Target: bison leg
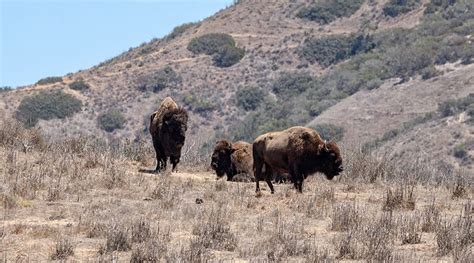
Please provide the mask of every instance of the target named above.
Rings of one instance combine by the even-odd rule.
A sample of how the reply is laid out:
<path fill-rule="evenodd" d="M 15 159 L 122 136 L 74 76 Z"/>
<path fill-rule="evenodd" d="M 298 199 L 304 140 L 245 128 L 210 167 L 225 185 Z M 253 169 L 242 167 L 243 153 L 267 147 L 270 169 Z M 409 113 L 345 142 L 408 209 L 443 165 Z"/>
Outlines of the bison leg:
<path fill-rule="evenodd" d="M 301 194 L 302 193 L 302 189 L 304 178 L 303 176 L 300 176 L 298 183 L 298 190 Z"/>
<path fill-rule="evenodd" d="M 178 157 L 170 156 L 170 161 L 172 164 L 172 172 L 175 171 L 173 172 L 178 172 L 177 167 L 178 162 L 179 164 L 180 159 L 179 155 Z"/>
<path fill-rule="evenodd" d="M 163 166 L 163 159 L 162 161 L 163 154 L 161 150 L 160 143 L 159 145 L 158 140 L 153 139 L 153 145 L 155 150 L 156 156 L 156 162 L 157 162 L 155 170 L 156 172 L 160 172 Z"/>
<path fill-rule="evenodd" d="M 256 192 L 259 193 L 260 191 L 259 182 L 262 178 L 262 174 L 263 162 L 262 162 L 259 160 L 254 160 L 254 170 L 256 185 Z"/>
<path fill-rule="evenodd" d="M 272 177 L 272 171 L 271 167 L 267 164 L 265 164 L 265 170 L 266 168 L 265 175 L 265 180 L 267 183 L 271 191 L 271 194 L 274 194 L 274 188 L 271 181 Z"/>
<path fill-rule="evenodd" d="M 164 170 L 166 170 L 167 166 L 168 158 L 166 155 L 163 155 L 162 160 L 162 164 L 161 168 Z"/>
<path fill-rule="evenodd" d="M 293 182 L 295 189 L 297 189 L 298 192 L 302 193 L 302 186 L 304 178 L 302 173 L 299 171 L 297 166 L 293 164 L 289 170 L 292 182 Z"/>

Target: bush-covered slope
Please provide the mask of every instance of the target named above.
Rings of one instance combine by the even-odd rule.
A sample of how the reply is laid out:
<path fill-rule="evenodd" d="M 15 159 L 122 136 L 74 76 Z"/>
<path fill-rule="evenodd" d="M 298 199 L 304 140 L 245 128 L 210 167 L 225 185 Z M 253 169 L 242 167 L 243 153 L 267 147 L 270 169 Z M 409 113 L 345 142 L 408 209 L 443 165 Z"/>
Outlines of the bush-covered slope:
<path fill-rule="evenodd" d="M 325 122 L 344 127 L 343 141 L 351 140 L 366 143 L 368 138 L 379 138 L 388 131 L 417 116 L 397 113 L 423 109 L 442 94 L 444 100 L 457 98 L 470 84 L 471 66 L 473 53 L 472 36 L 474 21 L 473 2 L 468 0 L 448 1 L 422 1 L 410 7 L 410 11 L 394 17 L 384 14 L 384 8 L 398 1 L 324 1 L 325 5 L 309 4 L 305 1 L 240 1 L 202 21 L 181 25 L 161 39 L 154 39 L 89 69 L 64 76 L 61 80 L 1 93 L 0 107 L 7 114 L 13 115 L 24 97 L 39 90 L 65 90 L 83 101 L 83 108 L 71 118 L 39 122 L 39 127 L 59 136 L 90 134 L 148 140 L 147 125 L 149 114 L 155 110 L 164 97 L 171 96 L 190 112 L 190 141 L 199 146 L 220 136 L 251 141 L 260 133 L 295 125 L 308 125 L 314 118 L 343 115 L 343 123 L 338 123 L 338 119 L 325 118 Z M 351 100 L 350 108 L 376 112 L 394 101 L 393 93 L 408 84 L 413 90 L 407 104 L 403 101 L 396 101 L 395 106 L 383 115 L 374 114 L 369 121 L 338 106 Z M 101 129 L 97 121 L 100 114 L 112 110 L 120 112 L 127 121 L 111 135 Z M 301 14 L 319 5 L 325 12 Z M 452 75 L 459 79 L 456 88 L 449 86 Z M 328 19 L 308 19 L 310 14 L 324 15 Z M 81 82 L 87 84 L 87 89 L 75 88 Z M 445 88 L 438 87 L 436 83 L 447 83 Z M 393 121 L 384 126 L 385 118 Z M 388 130 L 378 130 L 379 125 Z M 366 101 L 360 95 L 369 96 Z"/>

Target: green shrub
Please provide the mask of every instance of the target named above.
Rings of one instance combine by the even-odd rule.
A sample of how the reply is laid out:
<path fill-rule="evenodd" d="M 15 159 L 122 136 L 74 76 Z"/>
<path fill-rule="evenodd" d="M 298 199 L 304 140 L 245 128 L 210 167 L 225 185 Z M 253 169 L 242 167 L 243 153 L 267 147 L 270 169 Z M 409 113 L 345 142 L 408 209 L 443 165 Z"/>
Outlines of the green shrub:
<path fill-rule="evenodd" d="M 4 87 L 0 87 L 0 93 L 3 92 L 7 92 L 12 90 L 13 89 L 9 86 L 2 86 Z"/>
<path fill-rule="evenodd" d="M 383 8 L 383 12 L 386 16 L 395 17 L 401 14 L 407 13 L 413 10 L 419 6 L 420 2 L 420 0 L 390 0 Z"/>
<path fill-rule="evenodd" d="M 188 43 L 187 49 L 196 54 L 201 54 L 203 53 L 208 55 L 212 55 L 218 52 L 221 47 L 228 46 L 235 46 L 235 42 L 232 36 L 228 34 L 220 33 L 211 33 L 198 37 L 194 38 Z"/>
<path fill-rule="evenodd" d="M 424 12 L 426 14 L 430 14 L 434 13 L 447 9 L 448 7 L 453 5 L 456 1 L 457 0 L 431 0 L 426 6 L 426 8 Z"/>
<path fill-rule="evenodd" d="M 453 155 L 457 158 L 462 159 L 466 158 L 468 155 L 468 153 L 466 149 L 465 150 L 465 145 L 461 144 L 456 146 L 453 151 Z"/>
<path fill-rule="evenodd" d="M 189 108 L 193 111 L 201 115 L 202 116 L 206 117 L 208 114 L 216 109 L 216 105 L 211 101 L 207 99 L 200 97 L 197 96 L 188 92 L 184 94 L 183 103 Z"/>
<path fill-rule="evenodd" d="M 214 66 L 215 65 L 219 67 L 229 67 L 239 62 L 244 56 L 245 52 L 244 50 L 234 46 L 225 46 L 220 48 L 218 52 L 213 55 Z"/>
<path fill-rule="evenodd" d="M 177 26 L 173 29 L 171 33 L 166 36 L 165 37 L 166 40 L 171 40 L 182 35 L 185 31 L 195 25 L 197 24 L 192 22 L 191 22 L 189 23 L 185 23 L 181 25 Z"/>
<path fill-rule="evenodd" d="M 433 64 L 434 51 L 426 46 L 421 45 L 417 46 L 396 46 L 387 50 L 384 55 L 385 64 L 390 66 L 389 67 L 390 72 L 389 75 L 394 77 L 396 76 L 400 77 L 411 76 L 428 67 Z"/>
<path fill-rule="evenodd" d="M 169 65 L 163 68 L 152 74 L 142 78 L 139 81 L 138 89 L 142 91 L 146 91 L 159 92 L 166 88 L 173 88 L 177 86 L 181 83 L 182 79 Z"/>
<path fill-rule="evenodd" d="M 62 82 L 63 80 L 63 78 L 61 77 L 48 77 L 41 79 L 38 81 L 37 81 L 36 85 L 42 85 L 51 84 L 59 82 Z"/>
<path fill-rule="evenodd" d="M 245 51 L 235 46 L 235 42 L 231 35 L 220 33 L 211 33 L 192 39 L 188 45 L 187 49 L 196 54 L 202 54 L 213 55 L 213 61 L 215 66 L 222 67 L 228 67 L 233 65 L 239 62 L 245 55 Z"/>
<path fill-rule="evenodd" d="M 355 13 L 361 6 L 365 0 L 354 0 L 350 1 L 342 0 L 327 0 L 325 1 L 319 1 L 311 5 L 312 6 L 302 8 L 297 14 L 297 17 L 308 20 L 317 22 L 321 24 L 327 24 L 341 17 L 348 17 Z"/>
<path fill-rule="evenodd" d="M 120 111 L 116 110 L 109 110 L 109 111 L 102 113 L 98 116 L 97 121 L 99 128 L 107 132 L 112 132 L 115 130 L 124 128 L 126 121 L 125 117 L 124 117 Z"/>
<path fill-rule="evenodd" d="M 448 100 L 442 103 L 438 106 L 438 110 L 441 114 L 442 117 L 446 117 L 454 115 L 464 111 L 468 111 L 468 114 L 471 114 L 471 109 L 474 108 L 474 93 L 470 93 L 469 95 L 463 98 L 458 99 Z"/>
<path fill-rule="evenodd" d="M 295 72 L 293 73 L 287 72 L 281 74 L 281 76 L 272 83 L 271 87 L 273 92 L 279 96 L 284 98 L 291 97 L 297 95 L 311 87 L 317 84 L 316 79 L 311 76 L 307 73 L 301 73 Z"/>
<path fill-rule="evenodd" d="M 355 55 L 359 53 L 363 53 L 367 52 L 375 47 L 375 44 L 371 36 L 357 35 L 359 36 L 351 35 L 335 35 L 319 38 L 314 38 L 306 39 L 298 51 L 300 57 L 305 59 L 312 63 L 318 63 L 323 67 L 327 67 L 331 65 Z"/>
<path fill-rule="evenodd" d="M 36 94 L 24 98 L 21 102 L 14 116 L 28 127 L 33 127 L 37 123 L 39 119 L 48 120 L 57 118 L 58 119 L 62 119 L 73 116 L 75 113 L 80 111 L 82 106 L 82 102 L 73 96 L 62 91 L 43 91 Z"/>
<path fill-rule="evenodd" d="M 426 80 L 437 76 L 441 73 L 433 66 L 429 66 L 421 70 L 421 73 L 420 71 L 423 80 Z"/>
<path fill-rule="evenodd" d="M 250 86 L 239 89 L 236 93 L 236 95 L 237 105 L 247 111 L 252 110 L 254 110 L 259 107 L 262 102 L 263 102 L 265 95 L 264 91 L 261 88 L 253 86 Z"/>
<path fill-rule="evenodd" d="M 324 124 L 317 124 L 311 127 L 312 128 L 316 130 L 318 132 L 322 139 L 327 140 L 331 140 L 340 141 L 343 137 L 345 132 L 344 128 L 336 125 L 327 123 L 322 123 Z"/>
<path fill-rule="evenodd" d="M 88 84 L 87 84 L 82 80 L 77 80 L 69 84 L 69 88 L 74 89 L 72 90 L 84 91 L 89 89 L 90 88 Z"/>

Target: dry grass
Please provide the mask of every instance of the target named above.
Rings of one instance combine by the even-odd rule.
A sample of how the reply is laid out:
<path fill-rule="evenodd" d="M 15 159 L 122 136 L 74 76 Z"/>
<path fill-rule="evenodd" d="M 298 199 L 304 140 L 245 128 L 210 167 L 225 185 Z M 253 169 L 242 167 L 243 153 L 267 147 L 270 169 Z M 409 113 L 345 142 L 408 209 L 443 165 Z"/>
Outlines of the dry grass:
<path fill-rule="evenodd" d="M 0 257 L 8 261 L 25 260 L 118 261 L 144 262 L 245 261 L 262 261 L 331 262 L 341 260 L 382 261 L 387 262 L 437 260 L 468 262 L 472 255 L 474 236 L 472 221 L 472 183 L 465 177 L 457 184 L 463 187 L 463 194 L 452 199 L 457 179 L 433 180 L 438 176 L 426 174 L 427 169 L 418 166 L 408 180 L 406 171 L 397 170 L 389 161 L 375 159 L 369 154 L 349 151 L 345 157 L 347 169 L 341 177 L 330 182 L 318 174 L 307 178 L 304 194 L 298 194 L 290 184 L 278 184 L 274 195 L 265 194 L 260 198 L 254 198 L 254 183 L 216 181 L 215 175 L 204 169 L 206 156 L 183 162 L 181 170 L 193 172 L 153 174 L 138 171 L 153 165 L 153 154 L 138 142 L 102 142 L 84 137 L 59 141 L 43 139 L 37 131 L 27 131 L 12 123 L 0 126 L 0 159 L 4 164 L 0 169 L 0 199 L 3 224 L 0 233 L 4 245 Z M 31 147 L 26 150 L 17 140 L 23 140 Z M 203 163 L 195 165 L 200 158 Z"/>
<path fill-rule="evenodd" d="M 56 244 L 55 250 L 51 256 L 52 261 L 53 260 L 63 260 L 68 258 L 69 257 L 74 255 L 74 248 L 73 244 L 68 240 L 70 239 L 60 239 Z"/>

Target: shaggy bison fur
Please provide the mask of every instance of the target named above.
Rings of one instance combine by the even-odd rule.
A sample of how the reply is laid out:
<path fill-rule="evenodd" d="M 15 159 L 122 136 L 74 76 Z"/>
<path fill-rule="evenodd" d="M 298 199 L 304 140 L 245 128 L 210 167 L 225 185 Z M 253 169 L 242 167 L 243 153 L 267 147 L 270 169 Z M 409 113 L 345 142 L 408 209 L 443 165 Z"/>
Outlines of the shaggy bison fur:
<path fill-rule="evenodd" d="M 264 178 L 273 194 L 274 190 L 271 180 L 271 174 L 272 170 L 283 170 L 288 172 L 291 180 L 298 191 L 302 193 L 302 187 L 304 179 L 309 175 L 318 172 L 324 173 L 329 180 L 338 175 L 343 171 L 341 154 L 339 149 L 335 142 L 332 141 L 327 143 L 323 141 L 317 132 L 312 129 L 304 127 L 297 126 L 278 132 L 272 132 L 261 135 L 254 141 L 253 146 L 254 173 L 256 178 L 256 191 L 260 193 L 259 181 Z M 265 173 L 261 172 L 265 165 Z"/>
<path fill-rule="evenodd" d="M 243 141 L 239 141 L 233 143 L 227 140 L 220 140 L 216 142 L 211 158 L 211 167 L 216 173 L 219 179 L 220 178 L 227 174 L 227 181 L 254 181 L 253 171 L 252 144 Z"/>
<path fill-rule="evenodd" d="M 252 144 L 242 141 L 238 141 L 233 143 L 227 140 L 220 140 L 216 142 L 211 158 L 211 167 L 216 173 L 218 179 L 227 174 L 227 181 L 243 181 L 247 182 L 251 181 L 255 181 L 253 170 Z M 288 174 L 284 171 L 278 170 L 270 175 L 278 183 L 283 183 L 289 181 Z"/>
<path fill-rule="evenodd" d="M 179 162 L 181 154 L 181 149 L 185 141 L 185 134 L 187 130 L 188 115 L 186 110 L 180 107 L 174 102 L 172 98 L 167 97 L 162 102 L 158 110 L 153 113 L 150 118 L 150 125 L 149 129 L 152 137 L 154 149 L 155 149 L 157 163 L 155 171 L 159 172 L 162 169 L 166 170 L 167 161 L 169 156 L 172 166 L 172 171 L 177 171 L 177 165 Z"/>

